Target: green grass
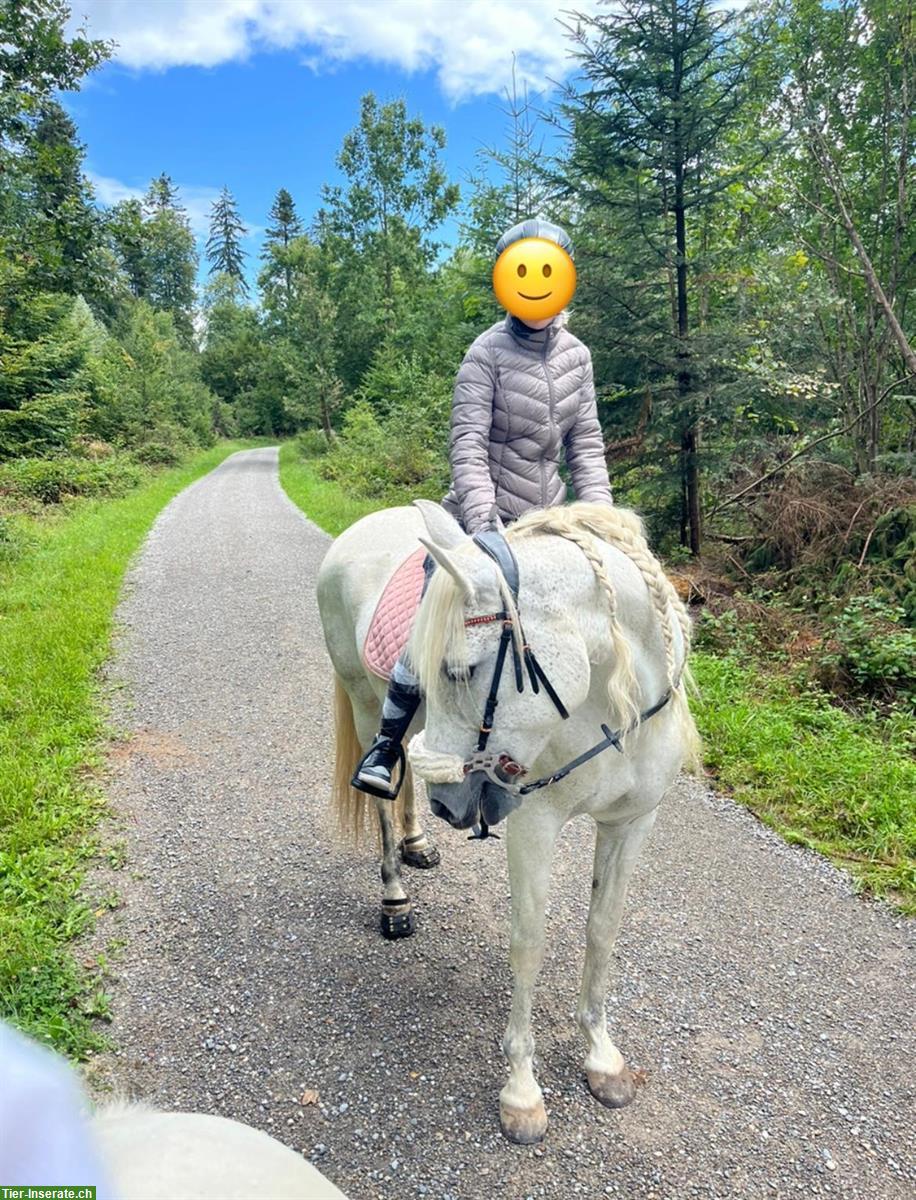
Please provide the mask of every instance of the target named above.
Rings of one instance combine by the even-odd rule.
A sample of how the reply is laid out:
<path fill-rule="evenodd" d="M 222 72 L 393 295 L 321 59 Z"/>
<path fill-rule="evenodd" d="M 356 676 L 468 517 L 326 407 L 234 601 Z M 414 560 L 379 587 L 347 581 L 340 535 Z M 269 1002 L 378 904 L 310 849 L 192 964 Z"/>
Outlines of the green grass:
<path fill-rule="evenodd" d="M 916 762 L 818 695 L 796 693 L 789 681 L 747 668 L 732 658 L 696 653 L 692 664 L 702 695 L 692 706 L 705 743 L 705 759 L 720 785 L 791 842 L 814 848 L 849 870 L 861 890 L 891 900 L 907 913 L 916 914 Z"/>
<path fill-rule="evenodd" d="M 337 484 L 323 479 L 319 476 L 312 460 L 303 460 L 299 457 L 295 442 L 290 441 L 281 446 L 279 457 L 280 483 L 292 501 L 313 521 L 332 536 L 336 536 L 362 516 L 385 507 L 385 503 L 351 496 Z"/>
<path fill-rule="evenodd" d="M 93 832 L 106 802 L 92 770 L 100 764 L 107 719 L 97 695 L 97 671 L 109 654 L 112 618 L 126 567 L 160 511 L 173 496 L 246 443 L 223 443 L 174 468 L 147 477 L 139 487 L 120 499 L 84 499 L 49 508 L 42 516 L 8 518 L 14 526 L 10 553 L 0 561 L 0 1013 L 29 1033 L 80 1059 L 102 1042 L 94 1018 L 106 1016 L 107 1001 L 95 970 L 74 960 L 69 942 L 92 924 L 93 909 L 80 891 L 87 860 L 99 849 Z"/>

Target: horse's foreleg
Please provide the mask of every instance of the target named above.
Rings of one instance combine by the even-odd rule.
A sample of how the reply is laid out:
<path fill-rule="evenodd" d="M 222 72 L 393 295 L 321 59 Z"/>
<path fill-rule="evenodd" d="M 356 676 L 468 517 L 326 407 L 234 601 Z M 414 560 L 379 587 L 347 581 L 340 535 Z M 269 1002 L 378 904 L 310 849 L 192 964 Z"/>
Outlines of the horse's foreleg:
<path fill-rule="evenodd" d="M 382 850 L 381 878 L 383 885 L 383 893 L 381 919 L 381 930 L 384 937 L 391 940 L 409 936 L 414 932 L 415 923 L 410 900 L 402 884 L 398 851 L 391 802 L 377 797 L 376 806 L 381 834 Z"/>
<path fill-rule="evenodd" d="M 401 860 L 405 865 L 422 869 L 428 869 L 439 865 L 441 858 L 439 851 L 423 827 L 418 817 L 416 795 L 417 779 L 410 774 L 408 769 L 408 776 L 404 784 L 404 800 L 403 821 L 404 835 L 399 845 Z"/>
<path fill-rule="evenodd" d="M 534 986 L 543 959 L 545 908 L 555 841 L 560 825 L 522 807 L 511 815 L 507 824 L 507 850 L 511 895 L 511 925 L 510 962 L 514 979 L 511 1013 L 502 1044 L 509 1066 L 509 1077 L 500 1094 L 500 1119 L 503 1132 L 510 1140 L 525 1144 L 541 1140 L 546 1132 L 547 1118 L 541 1091 L 533 1072 L 534 1041 L 531 1031 L 531 1014 Z"/>
<path fill-rule="evenodd" d="M 584 1065 L 590 1090 L 597 1099 L 609 1107 L 623 1107 L 635 1097 L 635 1082 L 622 1055 L 609 1036 L 605 1009 L 610 959 L 620 924 L 628 883 L 643 844 L 655 823 L 656 809 L 621 827 L 598 823 L 587 935 L 586 954 L 578 1013 L 578 1021 L 589 1043 L 589 1049 Z"/>

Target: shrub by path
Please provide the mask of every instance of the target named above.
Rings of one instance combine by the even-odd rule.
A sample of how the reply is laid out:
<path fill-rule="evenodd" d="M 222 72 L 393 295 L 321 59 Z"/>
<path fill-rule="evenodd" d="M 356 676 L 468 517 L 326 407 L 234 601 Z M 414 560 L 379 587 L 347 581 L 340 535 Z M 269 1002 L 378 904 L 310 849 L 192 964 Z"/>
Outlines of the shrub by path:
<path fill-rule="evenodd" d="M 329 538 L 299 514 L 277 484 L 275 449 L 237 454 L 168 506 L 131 576 L 118 614 L 124 628 L 111 676 L 125 682 L 123 721 L 133 733 L 114 753 L 111 792 L 128 841 L 129 866 L 116 877 L 126 904 L 106 921 L 105 936 L 126 942 L 112 990 L 118 1054 L 107 1057 L 98 1076 L 158 1105 L 215 1112 L 263 1127 L 309 1155 L 351 1198 L 597 1197 L 783 1196 L 909 1197 L 916 1182 L 912 1063 L 916 1058 L 913 926 L 887 909 L 854 898 L 845 877 L 816 856 L 787 846 L 737 806 L 685 782 L 667 798 L 652 842 L 637 871 L 618 948 L 610 1015 L 617 1042 L 648 1078 L 633 1107 L 614 1114 L 588 1096 L 579 1071 L 583 1048 L 573 1024 L 591 867 L 589 828 L 574 822 L 561 841 L 549 911 L 547 955 L 534 1010 L 541 1072 L 551 1124 L 543 1147 L 511 1148 L 499 1135 L 496 1098 L 504 1075 L 499 1045 L 509 997 L 507 891 L 503 843 L 475 844 L 437 822 L 443 868 L 409 876 L 420 928 L 408 942 L 384 943 L 377 933 L 377 861 L 371 849 L 356 855 L 333 841 L 326 814 L 331 762 L 330 677 L 314 596 L 314 579 Z"/>

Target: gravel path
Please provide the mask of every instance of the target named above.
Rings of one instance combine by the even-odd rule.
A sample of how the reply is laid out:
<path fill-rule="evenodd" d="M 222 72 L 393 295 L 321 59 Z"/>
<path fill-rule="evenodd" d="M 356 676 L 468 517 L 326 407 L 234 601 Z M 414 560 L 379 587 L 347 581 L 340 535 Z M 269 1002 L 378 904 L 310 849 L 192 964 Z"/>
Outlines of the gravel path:
<path fill-rule="evenodd" d="M 551 897 L 548 950 L 535 1007 L 540 1069 L 551 1125 L 542 1147 L 510 1147 L 498 1133 L 497 1094 L 505 1075 L 499 1045 L 510 993 L 504 842 L 474 843 L 437 821 L 442 868 L 408 876 L 420 927 L 412 940 L 387 944 L 376 933 L 378 890 L 375 853 L 353 854 L 334 842 L 326 812 L 331 762 L 330 675 L 314 597 L 314 580 L 329 539 L 289 503 L 278 484 L 275 448 L 238 453 L 175 499 L 160 517 L 127 583 L 118 616 L 122 629 L 111 671 L 118 717 L 130 735 L 113 753 L 110 789 L 129 851 L 126 869 L 96 882 L 120 889 L 125 905 L 102 923 L 101 939 L 123 939 L 112 984 L 117 1052 L 98 1064 L 97 1078 L 163 1107 L 206 1111 L 246 1120 L 301 1150 L 351 1197 L 445 1200 L 622 1195 L 634 1197 L 833 1196 L 879 1199 L 914 1196 L 916 1131 L 913 927 L 884 908 L 854 899 L 844 876 L 813 855 L 790 849 L 741 809 L 687 781 L 669 797 L 635 878 L 616 957 L 618 972 L 609 1008 L 617 1042 L 648 1078 L 634 1106 L 614 1114 L 589 1097 L 579 1068 L 584 1050 L 572 1019 L 582 958 L 591 853 L 588 825 L 573 822 L 562 838 Z"/>

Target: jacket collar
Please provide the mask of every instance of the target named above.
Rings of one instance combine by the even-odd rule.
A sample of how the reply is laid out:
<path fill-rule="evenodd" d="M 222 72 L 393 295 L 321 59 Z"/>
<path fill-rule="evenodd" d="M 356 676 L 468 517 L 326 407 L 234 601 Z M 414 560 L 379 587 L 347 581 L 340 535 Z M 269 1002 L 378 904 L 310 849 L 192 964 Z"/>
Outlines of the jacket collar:
<path fill-rule="evenodd" d="M 540 330 L 531 329 L 511 313 L 507 312 L 504 324 L 506 331 L 521 345 L 539 351 L 553 342 L 559 330 L 565 326 L 567 317 L 565 309 L 553 319 L 550 325 Z"/>

